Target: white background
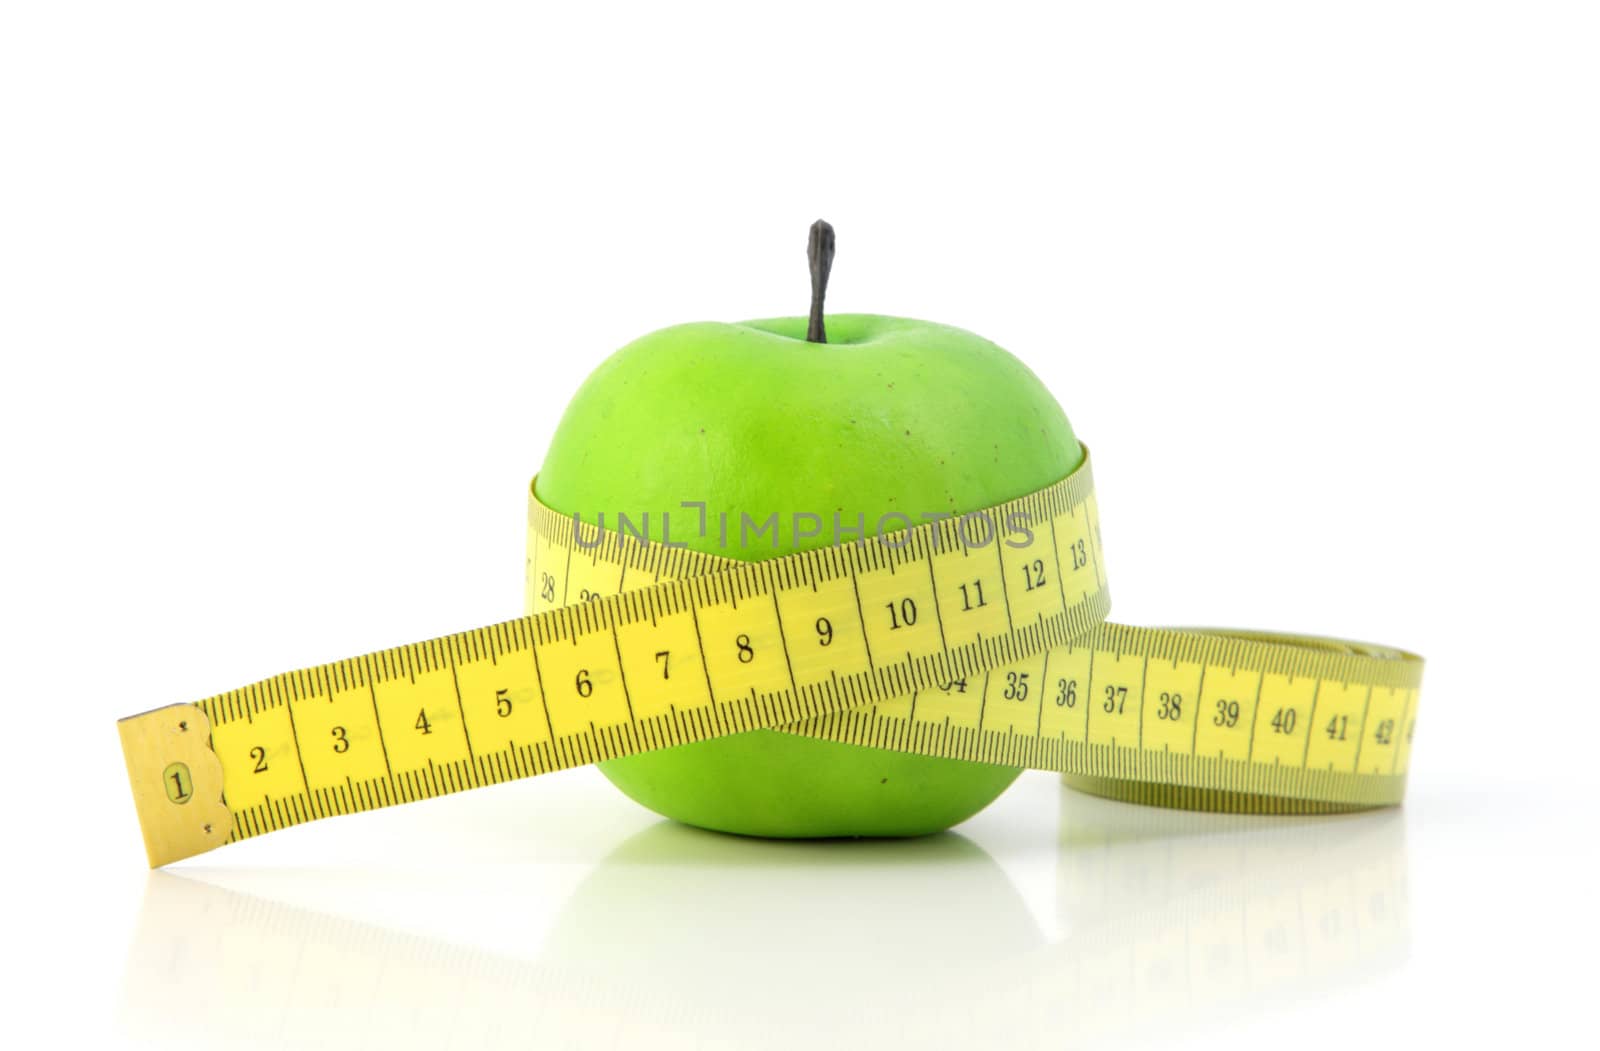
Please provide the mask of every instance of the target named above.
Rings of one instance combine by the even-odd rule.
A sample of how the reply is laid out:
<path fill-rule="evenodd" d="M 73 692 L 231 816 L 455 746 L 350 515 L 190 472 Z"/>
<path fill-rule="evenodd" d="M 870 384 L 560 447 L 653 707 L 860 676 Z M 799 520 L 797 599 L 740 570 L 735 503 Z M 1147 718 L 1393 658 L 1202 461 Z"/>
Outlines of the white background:
<path fill-rule="evenodd" d="M 0 1044 L 360 1046 L 1056 1046 L 1203 1038 L 1241 1047 L 1527 1042 L 1591 1027 L 1594 934 L 1593 361 L 1600 348 L 1600 40 L 1592 5 L 1577 3 L 1125 3 L 1028 10 L 1000 4 L 511 6 L 334 3 L 81 5 L 9 2 L 0 15 L 0 354 L 3 360 L 6 885 Z M 840 231 L 830 308 L 930 317 L 985 333 L 1032 366 L 1093 448 L 1118 620 L 1279 628 L 1389 641 L 1430 659 L 1407 805 L 1395 812 L 1313 822 L 1246 821 L 1132 808 L 1076 797 L 1035 773 L 955 835 L 909 844 L 779 847 L 700 834 L 658 822 L 587 770 L 283 832 L 147 875 L 113 725 L 115 717 L 210 694 L 287 669 L 505 618 L 520 612 L 524 488 L 575 385 L 616 346 L 667 323 L 804 312 L 806 224 L 821 214 Z M 1267 927 L 1285 953 L 1270 967 L 1242 950 Z"/>

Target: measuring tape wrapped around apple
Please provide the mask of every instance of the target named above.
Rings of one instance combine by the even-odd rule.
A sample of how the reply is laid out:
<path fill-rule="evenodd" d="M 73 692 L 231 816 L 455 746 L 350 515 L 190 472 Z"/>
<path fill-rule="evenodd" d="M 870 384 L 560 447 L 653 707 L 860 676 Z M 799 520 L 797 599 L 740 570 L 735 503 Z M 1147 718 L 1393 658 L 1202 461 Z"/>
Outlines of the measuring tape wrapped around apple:
<path fill-rule="evenodd" d="M 156 866 L 290 825 L 593 763 L 644 806 L 694 825 L 745 834 L 788 837 L 916 835 L 952 826 L 988 804 L 1025 768 L 1061 771 L 1076 788 L 1135 802 L 1246 812 L 1307 814 L 1397 804 L 1403 796 L 1423 662 L 1416 655 L 1380 646 L 1253 632 L 1143 629 L 1112 624 L 1089 459 L 1056 402 L 1028 370 L 1000 348 L 956 328 L 855 314 L 822 318 L 833 232 L 820 222 L 812 231 L 813 302 L 810 318 L 670 328 L 635 341 L 603 364 L 575 395 L 530 493 L 527 617 L 281 675 L 221 695 L 120 720 L 119 728 L 150 863 Z"/>

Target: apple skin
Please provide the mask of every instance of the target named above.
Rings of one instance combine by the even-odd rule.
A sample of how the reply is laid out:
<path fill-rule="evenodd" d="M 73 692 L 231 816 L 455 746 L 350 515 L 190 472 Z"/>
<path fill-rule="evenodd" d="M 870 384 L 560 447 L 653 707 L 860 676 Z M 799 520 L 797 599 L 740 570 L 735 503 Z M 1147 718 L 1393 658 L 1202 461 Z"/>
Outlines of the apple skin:
<path fill-rule="evenodd" d="M 671 512 L 671 539 L 694 549 L 752 561 L 833 543 L 835 513 L 847 542 L 861 512 L 872 536 L 882 515 L 899 512 L 919 524 L 926 513 L 966 513 L 1024 495 L 1067 476 L 1083 457 L 1065 413 L 1035 375 L 1005 350 L 962 329 L 910 319 L 844 314 L 827 317 L 828 343 L 805 342 L 806 318 L 678 325 L 646 335 L 611 355 L 580 387 L 558 425 L 535 488 L 546 506 L 589 522 L 648 512 L 650 538 L 662 540 L 662 511 Z M 901 753 L 761 730 L 615 759 L 598 764 L 607 778 L 638 803 L 679 822 L 719 831 L 775 838 L 911 836 L 941 831 L 970 817 L 994 800 L 1021 772 L 1011 767 Z M 783 525 L 775 548 L 770 530 L 740 546 L 740 512 L 760 523 L 776 511 Z M 794 511 L 822 516 L 822 534 L 795 541 L 788 524 Z M 699 511 L 681 507 L 684 501 L 703 501 L 711 528 L 699 536 Z M 715 524 L 724 511 L 731 526 L 724 547 Z M 886 529 L 904 528 L 904 519 L 892 518 Z"/>

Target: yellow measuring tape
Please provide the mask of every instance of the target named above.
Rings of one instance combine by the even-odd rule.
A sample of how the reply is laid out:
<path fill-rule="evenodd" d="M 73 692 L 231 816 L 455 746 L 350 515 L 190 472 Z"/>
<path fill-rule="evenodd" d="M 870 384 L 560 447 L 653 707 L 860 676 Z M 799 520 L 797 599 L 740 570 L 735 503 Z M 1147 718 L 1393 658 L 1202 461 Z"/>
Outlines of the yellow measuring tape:
<path fill-rule="evenodd" d="M 1250 632 L 1134 628 L 1103 622 L 1109 605 L 1088 456 L 1071 476 L 1044 489 L 973 515 L 760 562 L 744 563 L 581 525 L 529 498 L 528 617 L 281 675 L 194 703 L 158 709 L 118 722 L 134 797 L 152 866 L 313 819 L 386 806 L 732 733 L 768 728 L 851 744 L 1063 772 L 1077 788 L 1124 800 L 1245 812 L 1316 813 L 1399 803 L 1404 789 L 1423 661 L 1401 650 L 1334 640 Z"/>

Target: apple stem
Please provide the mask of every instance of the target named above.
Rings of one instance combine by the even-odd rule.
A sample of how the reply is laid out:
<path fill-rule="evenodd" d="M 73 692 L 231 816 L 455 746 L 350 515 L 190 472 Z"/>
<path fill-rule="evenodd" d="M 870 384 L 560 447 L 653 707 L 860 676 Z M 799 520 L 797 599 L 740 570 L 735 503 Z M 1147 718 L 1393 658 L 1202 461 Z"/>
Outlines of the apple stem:
<path fill-rule="evenodd" d="M 808 256 L 812 291 L 807 338 L 807 342 L 826 343 L 823 313 L 824 298 L 835 251 L 835 237 L 833 228 L 826 221 L 819 219 L 810 226 L 808 245 Z"/>

